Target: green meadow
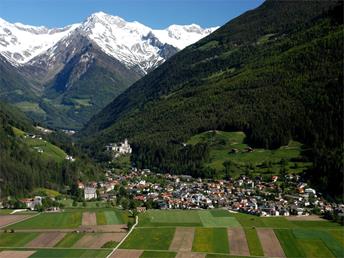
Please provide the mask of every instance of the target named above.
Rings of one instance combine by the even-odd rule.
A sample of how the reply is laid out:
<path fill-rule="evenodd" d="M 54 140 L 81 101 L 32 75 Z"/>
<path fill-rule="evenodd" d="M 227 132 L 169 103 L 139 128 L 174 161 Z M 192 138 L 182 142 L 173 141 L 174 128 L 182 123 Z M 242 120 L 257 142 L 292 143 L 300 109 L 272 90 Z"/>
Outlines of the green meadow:
<path fill-rule="evenodd" d="M 32 240 L 36 238 L 39 234 L 40 233 L 30 232 L 17 232 L 13 233 L 0 233 L 0 247 L 20 247 L 24 246 Z"/>
<path fill-rule="evenodd" d="M 8 228 L 13 229 L 53 229 L 74 228 L 78 228 L 81 224 L 81 217 L 82 219 L 81 212 L 73 212 L 51 213 L 42 213 L 34 217 L 21 222 L 19 222 L 8 227 Z"/>
<path fill-rule="evenodd" d="M 168 250 L 171 242 L 174 236 L 175 228 L 136 228 L 129 236 L 125 242 L 119 248 L 126 249 L 132 249 L 153 250 Z"/>
<path fill-rule="evenodd" d="M 291 140 L 287 146 L 283 146 L 275 150 L 271 150 L 258 148 L 249 153 L 247 150 L 248 146 L 245 141 L 246 135 L 242 132 L 209 131 L 192 136 L 187 143 L 194 145 L 198 143 L 207 143 L 210 148 L 210 156 L 209 160 L 205 165 L 220 171 L 224 170 L 223 162 L 228 161 L 233 162 L 232 169 L 232 175 L 238 175 L 244 171 L 250 170 L 251 174 L 269 174 L 278 173 L 282 166 L 281 164 L 281 160 L 287 161 L 286 168 L 295 173 L 301 172 L 312 164 L 308 163 L 294 161 L 301 156 L 302 148 L 302 144 Z"/>

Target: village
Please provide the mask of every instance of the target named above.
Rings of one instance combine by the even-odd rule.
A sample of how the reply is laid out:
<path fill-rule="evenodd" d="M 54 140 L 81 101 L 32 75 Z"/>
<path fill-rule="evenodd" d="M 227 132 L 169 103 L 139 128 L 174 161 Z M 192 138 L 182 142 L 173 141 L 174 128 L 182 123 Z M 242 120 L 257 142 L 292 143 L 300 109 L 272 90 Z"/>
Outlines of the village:
<path fill-rule="evenodd" d="M 260 216 L 307 216 L 313 214 L 319 215 L 334 212 L 343 214 L 344 205 L 327 202 L 320 193 L 317 193 L 315 189 L 308 187 L 301 177 L 295 174 L 287 174 L 283 177 L 274 174 L 268 181 L 259 176 L 253 177 L 242 175 L 238 178 L 226 180 L 217 180 L 194 178 L 188 175 L 176 175 L 155 173 L 148 169 L 139 169 L 132 167 L 127 171 L 119 174 L 114 172 L 114 169 L 107 169 L 104 181 L 77 182 L 77 189 L 82 192 L 83 202 L 96 201 L 111 202 L 125 209 L 136 209 L 139 213 L 151 208 L 160 209 L 206 209 L 223 208 L 233 212 L 240 212 Z M 126 139 L 122 143 L 106 145 L 106 151 L 113 152 L 115 158 L 129 154 L 133 151 Z M 34 210 L 36 205 L 42 207 L 42 196 L 37 196 L 20 200 L 29 209 Z M 57 206 L 49 208 L 53 210 L 58 210 Z"/>

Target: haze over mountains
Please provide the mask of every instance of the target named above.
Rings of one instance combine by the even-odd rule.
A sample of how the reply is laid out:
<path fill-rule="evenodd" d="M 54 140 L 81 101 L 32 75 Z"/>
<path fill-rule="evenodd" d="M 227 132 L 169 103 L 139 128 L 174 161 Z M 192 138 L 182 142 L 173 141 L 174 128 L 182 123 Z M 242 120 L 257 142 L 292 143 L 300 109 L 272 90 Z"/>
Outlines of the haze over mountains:
<path fill-rule="evenodd" d="M 33 118 L 52 127 L 67 128 L 80 128 L 93 115 L 134 82 L 161 64 L 180 50 L 213 32 L 216 28 L 204 29 L 197 25 L 172 25 L 163 30 L 154 30 L 138 22 L 128 22 L 117 16 L 112 16 L 101 12 L 93 14 L 82 23 L 54 29 L 24 25 L 19 23 L 12 24 L 0 18 L 0 66 L 2 71 L 0 89 L 1 99 L 14 103 Z"/>

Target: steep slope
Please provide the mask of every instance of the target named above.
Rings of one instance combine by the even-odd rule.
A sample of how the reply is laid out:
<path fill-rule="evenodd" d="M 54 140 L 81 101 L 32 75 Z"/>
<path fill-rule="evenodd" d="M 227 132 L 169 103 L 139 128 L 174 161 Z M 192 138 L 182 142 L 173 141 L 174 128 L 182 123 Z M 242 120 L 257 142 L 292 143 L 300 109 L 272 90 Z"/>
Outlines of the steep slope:
<path fill-rule="evenodd" d="M 82 23 L 68 26 L 64 28 L 50 29 L 43 27 L 30 26 L 17 23 L 12 24 L 0 19 L 0 53 L 5 61 L 0 60 L 2 69 L 7 71 L 1 75 L 5 78 L 0 84 L 0 99 L 10 101 L 18 106 L 35 120 L 55 128 L 62 128 L 79 129 L 94 115 L 137 80 L 152 70 L 186 46 L 211 33 L 215 28 L 204 29 L 196 25 L 173 25 L 165 30 L 154 30 L 138 22 L 128 22 L 119 17 L 99 12 L 93 14 Z M 20 86 L 21 82 L 25 81 L 25 86 Z M 19 78 L 10 74 L 17 73 Z"/>
<path fill-rule="evenodd" d="M 90 179 L 101 178 L 103 172 L 86 158 L 77 156 L 76 161 L 72 163 L 65 160 L 65 152 L 50 142 L 60 138 L 60 145 L 66 147 L 68 144 L 62 141 L 59 135 L 52 132 L 49 136 L 43 135 L 43 140 L 37 139 L 33 139 L 23 136 L 24 132 L 40 134 L 34 127 L 31 120 L 26 117 L 21 111 L 16 108 L 5 103 L 0 102 L 0 167 L 1 191 L 2 197 L 10 195 L 13 196 L 21 196 L 27 194 L 36 187 L 46 187 L 59 190 L 65 189 L 65 186 L 70 186 L 76 182 L 79 178 Z M 40 146 L 44 153 L 39 153 L 35 150 L 35 146 Z M 70 155 L 71 153 L 71 148 L 66 148 Z M 77 155 L 73 153 L 74 158 Z"/>
<path fill-rule="evenodd" d="M 7 101 L 14 102 L 33 100 L 37 100 L 36 90 L 33 85 L 26 81 L 24 77 L 20 73 L 17 68 L 13 67 L 0 53 L 0 98 Z"/>
<path fill-rule="evenodd" d="M 287 143 L 292 138 L 300 140 L 312 146 L 314 151 L 312 157 L 316 164 L 319 157 L 324 157 L 331 152 L 327 169 L 321 168 L 317 170 L 325 188 L 338 195 L 340 189 L 335 183 L 341 178 L 341 162 L 333 161 L 341 151 L 343 115 L 343 31 L 342 2 L 328 1 L 277 1 L 269 0 L 255 10 L 250 11 L 231 21 L 209 36 L 177 54 L 154 71 L 143 78 L 118 97 L 100 113 L 91 120 L 81 134 L 88 138 L 93 135 L 96 140 L 85 144 L 92 152 L 101 150 L 103 144 L 128 137 L 135 146 L 133 160 L 142 166 L 182 173 L 203 173 L 199 163 L 191 158 L 194 152 L 196 158 L 203 158 L 203 148 L 183 148 L 181 144 L 194 134 L 213 129 L 229 130 L 234 129 L 245 131 L 248 136 L 247 141 L 256 146 L 274 148 Z M 331 170 L 331 174 L 325 174 Z"/>

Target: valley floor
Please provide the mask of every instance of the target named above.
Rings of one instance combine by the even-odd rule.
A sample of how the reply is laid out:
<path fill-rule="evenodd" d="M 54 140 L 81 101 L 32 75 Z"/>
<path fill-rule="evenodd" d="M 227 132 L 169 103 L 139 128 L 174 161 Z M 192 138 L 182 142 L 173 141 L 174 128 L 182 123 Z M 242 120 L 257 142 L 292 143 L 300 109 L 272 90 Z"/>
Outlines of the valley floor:
<path fill-rule="evenodd" d="M 324 220 L 316 216 L 304 217 L 260 217 L 239 213 L 234 213 L 224 209 L 200 210 L 149 210 L 138 215 L 138 225 L 132 230 L 123 243 L 119 244 L 128 233 L 125 221 L 128 217 L 122 210 L 102 208 L 76 208 L 57 213 L 38 213 L 34 215 L 0 215 L 0 221 L 2 225 L 0 236 L 0 257 L 112 257 L 150 258 L 169 257 L 183 258 L 190 257 L 222 258 L 229 257 L 344 257 L 344 229 L 339 224 Z M 7 226 L 6 223 L 15 223 Z"/>

